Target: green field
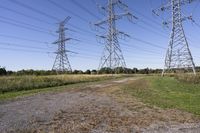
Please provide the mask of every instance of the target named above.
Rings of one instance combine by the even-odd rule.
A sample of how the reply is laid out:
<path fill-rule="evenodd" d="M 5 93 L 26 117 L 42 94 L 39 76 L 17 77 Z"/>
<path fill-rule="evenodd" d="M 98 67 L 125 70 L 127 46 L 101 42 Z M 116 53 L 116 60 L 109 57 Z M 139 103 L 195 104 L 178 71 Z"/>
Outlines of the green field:
<path fill-rule="evenodd" d="M 200 84 L 196 82 L 196 84 L 183 81 L 173 77 L 159 77 L 153 76 L 155 77 L 146 77 L 132 82 L 122 87 L 123 92 L 124 92 L 138 98 L 141 101 L 151 106 L 155 106 L 163 108 L 167 108 L 183 110 L 189 112 L 193 113 L 197 115 L 200 115 Z"/>

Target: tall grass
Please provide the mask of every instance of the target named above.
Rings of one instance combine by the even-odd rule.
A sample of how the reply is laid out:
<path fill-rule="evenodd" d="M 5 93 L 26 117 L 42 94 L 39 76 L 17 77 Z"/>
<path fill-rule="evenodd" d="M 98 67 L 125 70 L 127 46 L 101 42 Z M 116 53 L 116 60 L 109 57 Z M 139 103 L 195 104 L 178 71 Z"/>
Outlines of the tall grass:
<path fill-rule="evenodd" d="M 198 84 L 200 83 L 200 74 L 195 75 L 191 74 L 178 74 L 174 76 L 177 80 L 184 82 Z"/>
<path fill-rule="evenodd" d="M 14 76 L 4 77 L 0 77 L 0 93 L 4 93 L 14 91 L 28 90 L 42 88 L 58 86 L 66 85 L 71 84 L 84 82 L 88 82 L 104 80 L 114 78 L 119 77 L 122 75 L 117 75 L 113 76 L 109 75 L 53 75 L 51 76 Z"/>

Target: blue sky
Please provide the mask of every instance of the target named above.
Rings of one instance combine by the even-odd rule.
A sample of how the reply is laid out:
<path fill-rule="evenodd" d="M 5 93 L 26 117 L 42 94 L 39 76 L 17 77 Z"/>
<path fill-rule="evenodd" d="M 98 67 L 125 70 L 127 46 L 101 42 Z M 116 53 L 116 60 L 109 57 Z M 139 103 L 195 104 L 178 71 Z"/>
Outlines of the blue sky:
<path fill-rule="evenodd" d="M 107 0 L 75 0 L 83 7 L 90 11 L 90 14 L 72 2 L 74 0 L 51 0 L 67 9 L 65 10 L 57 7 L 47 0 L 16 0 L 31 7 L 32 8 L 26 8 L 13 2 L 14 0 L 1 0 L 0 7 L 0 66 L 4 66 L 9 70 L 34 69 L 44 69 L 46 70 L 51 69 L 56 55 L 52 53 L 58 48 L 55 44 L 52 44 L 57 38 L 55 31 L 58 29 L 58 22 L 64 19 L 68 16 L 72 18 L 66 26 L 75 31 L 67 31 L 67 36 L 80 40 L 80 42 L 72 41 L 65 45 L 67 49 L 79 53 L 77 54 L 69 53 L 69 60 L 73 69 L 79 69 L 83 70 L 90 69 L 97 69 L 99 64 L 100 59 L 104 45 L 97 42 L 95 35 L 96 31 L 92 30 L 90 23 L 96 22 L 105 17 L 98 11 L 96 3 L 103 5 L 106 5 Z M 125 18 L 117 22 L 117 27 L 121 30 L 126 32 L 132 37 L 166 48 L 164 49 L 152 46 L 137 40 L 129 39 L 126 41 L 120 41 L 127 66 L 131 68 L 135 67 L 140 68 L 163 68 L 164 58 L 169 40 L 170 30 L 162 25 L 163 20 L 170 20 L 170 11 L 163 13 L 158 17 L 152 14 L 151 10 L 158 7 L 167 0 L 122 0 L 128 5 L 130 10 L 139 19 L 132 23 Z M 189 21 L 185 21 L 184 24 L 185 33 L 188 38 L 189 45 L 196 65 L 200 66 L 200 57 L 199 53 L 200 47 L 200 37 L 199 39 L 200 31 L 200 27 L 194 24 Z M 200 24 L 200 3 L 194 2 L 183 7 L 183 11 L 184 15 L 188 16 L 192 14 L 196 23 Z"/>

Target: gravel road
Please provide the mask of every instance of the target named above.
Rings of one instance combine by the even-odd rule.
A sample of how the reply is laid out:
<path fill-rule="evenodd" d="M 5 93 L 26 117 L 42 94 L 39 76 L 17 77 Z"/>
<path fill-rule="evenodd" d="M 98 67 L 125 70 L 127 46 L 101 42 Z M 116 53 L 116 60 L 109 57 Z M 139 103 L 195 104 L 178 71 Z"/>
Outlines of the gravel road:
<path fill-rule="evenodd" d="M 62 133 L 66 132 L 75 133 L 123 133 L 148 132 L 152 133 L 156 132 L 159 133 L 163 132 L 176 133 L 200 133 L 200 125 L 193 115 L 188 113 L 175 110 L 164 110 L 157 108 L 151 108 L 140 102 L 135 99 L 125 96 L 118 91 L 119 85 L 136 79 L 134 78 L 126 78 L 126 79 L 109 82 L 99 83 L 95 85 L 87 85 L 83 87 L 60 93 L 52 93 L 38 94 L 0 103 L 0 132 L 3 133 L 18 132 L 29 133 L 39 132 L 44 133 Z M 118 92 L 117 96 L 114 92 Z"/>

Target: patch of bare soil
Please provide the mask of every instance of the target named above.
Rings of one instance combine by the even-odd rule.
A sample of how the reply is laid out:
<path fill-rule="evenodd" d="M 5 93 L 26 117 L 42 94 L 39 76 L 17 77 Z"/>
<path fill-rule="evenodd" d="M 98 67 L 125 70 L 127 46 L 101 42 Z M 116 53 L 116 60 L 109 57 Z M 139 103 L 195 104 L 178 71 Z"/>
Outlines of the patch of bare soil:
<path fill-rule="evenodd" d="M 120 80 L 113 82 L 108 82 L 95 85 L 91 85 L 65 92 L 53 94 L 51 93 L 35 95 L 36 96 L 26 97 L 21 99 L 0 104 L 0 132 L 4 132 L 45 133 L 116 133 L 154 132 L 200 132 L 199 122 L 197 118 L 192 115 L 192 114 L 176 110 L 164 110 L 156 107 L 152 108 L 140 102 L 127 94 L 123 93 L 120 88 L 120 85 L 124 84 L 130 80 L 135 80 L 135 78 L 129 78 L 127 79 Z"/>

